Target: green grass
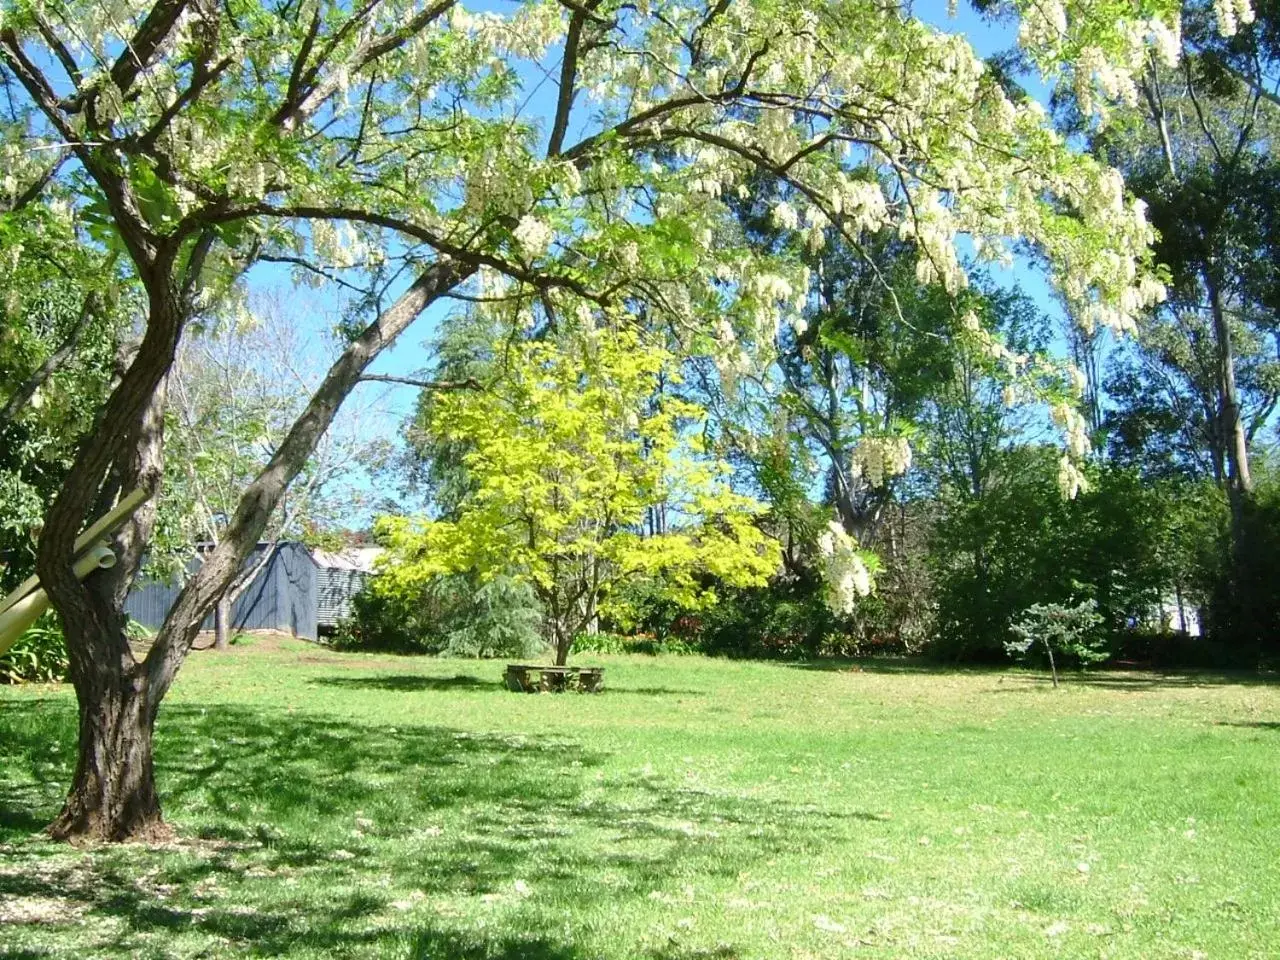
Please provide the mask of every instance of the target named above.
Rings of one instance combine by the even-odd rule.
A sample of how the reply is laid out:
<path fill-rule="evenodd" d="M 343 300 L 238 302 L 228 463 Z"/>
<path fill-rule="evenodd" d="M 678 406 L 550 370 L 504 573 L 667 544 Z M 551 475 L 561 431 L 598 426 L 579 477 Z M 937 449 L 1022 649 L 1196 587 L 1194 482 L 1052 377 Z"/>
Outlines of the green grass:
<path fill-rule="evenodd" d="M 608 691 L 598 696 L 513 695 L 499 686 L 501 664 L 338 655 L 302 643 L 257 643 L 193 656 L 163 710 L 158 729 L 158 774 L 168 817 L 184 838 L 173 846 L 76 850 L 31 836 L 55 813 L 74 758 L 74 700 L 56 688 L 0 689 L 0 956 L 529 958 L 982 958 L 1015 957 L 1260 958 L 1280 956 L 1280 685 L 1238 679 L 1100 674 L 1054 691 L 1037 676 L 980 672 L 938 673 L 902 667 L 824 669 L 686 658 L 581 657 L 607 664 Z"/>

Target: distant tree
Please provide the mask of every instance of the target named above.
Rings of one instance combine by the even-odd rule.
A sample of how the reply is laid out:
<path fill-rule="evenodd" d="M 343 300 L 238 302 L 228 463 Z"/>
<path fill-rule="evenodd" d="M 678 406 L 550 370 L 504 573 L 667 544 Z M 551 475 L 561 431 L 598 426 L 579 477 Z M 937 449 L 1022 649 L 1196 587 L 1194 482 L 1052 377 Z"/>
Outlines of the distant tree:
<path fill-rule="evenodd" d="M 169 573 L 189 560 L 198 543 L 206 553 L 222 541 L 242 493 L 278 449 L 324 371 L 318 369 L 311 337 L 295 329 L 276 302 L 266 298 L 233 320 L 223 321 L 182 343 L 169 377 L 166 426 L 168 454 L 150 565 L 154 572 Z M 389 441 L 368 428 L 377 412 L 365 404 L 347 404 L 331 425 L 258 536 L 269 545 L 288 538 L 315 538 L 348 525 L 359 515 L 366 497 L 358 482 L 389 456 Z M 238 572 L 215 606 L 215 648 L 227 648 L 231 609 L 273 554 L 268 548 Z"/>
<path fill-rule="evenodd" d="M 1244 503 L 1252 490 L 1251 445 L 1280 399 L 1280 336 L 1280 168 L 1272 148 L 1280 127 L 1280 45 L 1274 4 L 1246 6 L 1185 0 L 1182 33 L 1135 78 L 1133 105 L 1117 109 L 1108 124 L 1091 133 L 1096 153 L 1125 172 L 1129 186 L 1146 201 L 1159 235 L 1155 248 L 1158 260 L 1170 270 L 1169 298 L 1140 327 L 1138 356 L 1114 382 L 1124 402 L 1112 420 L 1120 444 L 1161 446 L 1153 434 L 1160 427 L 1184 449 L 1183 466 L 1206 464 L 1231 503 L 1233 539 L 1241 538 Z"/>
<path fill-rule="evenodd" d="M 1097 612 L 1096 603 L 1090 598 L 1073 605 L 1057 603 L 1031 605 L 1012 623 L 1011 629 L 1016 639 L 1005 642 L 1005 647 L 1011 656 L 1022 658 L 1030 655 L 1034 651 L 1043 652 L 1048 662 L 1054 687 L 1059 687 L 1058 659 L 1067 658 L 1070 663 L 1081 667 L 1104 660 L 1108 657 L 1104 638 L 1097 631 L 1103 619 Z"/>
<path fill-rule="evenodd" d="M 459 446 L 469 485 L 449 520 L 384 517 L 374 527 L 388 549 L 377 589 L 404 593 L 441 574 L 476 573 L 485 578 L 508 574 L 531 584 L 541 603 L 556 664 L 565 664 L 575 638 L 612 602 L 614 589 L 628 578 L 647 578 L 678 603 L 694 608 L 715 601 L 714 589 L 702 579 L 738 586 L 763 585 L 779 566 L 778 546 L 756 526 L 762 506 L 728 489 L 724 464 L 699 452 L 696 431 L 700 410 L 674 398 L 650 408 L 660 374 L 669 370 L 673 359 L 632 332 L 601 330 L 569 342 L 520 344 L 511 349 L 497 378 L 487 390 L 462 390 L 437 397 L 431 405 L 429 431 Z M 647 509 L 660 502 L 680 520 L 658 534 L 644 529 Z"/>

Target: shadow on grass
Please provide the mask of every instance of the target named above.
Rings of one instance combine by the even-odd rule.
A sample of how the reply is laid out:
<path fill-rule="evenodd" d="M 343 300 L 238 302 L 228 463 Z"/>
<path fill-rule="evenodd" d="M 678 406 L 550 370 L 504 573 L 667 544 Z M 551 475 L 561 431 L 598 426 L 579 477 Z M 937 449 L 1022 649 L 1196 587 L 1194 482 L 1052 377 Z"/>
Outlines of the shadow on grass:
<path fill-rule="evenodd" d="M 35 834 L 47 825 L 52 817 L 37 817 L 32 812 L 42 800 L 34 791 L 10 787 L 0 794 L 0 836 L 9 836 L 14 837 Z"/>
<path fill-rule="evenodd" d="M 857 658 L 839 657 L 819 660 L 797 661 L 781 661 L 780 665 L 794 669 L 810 671 L 854 673 L 860 672 L 896 675 L 924 675 L 967 674 L 993 672 L 991 668 L 952 665 L 915 657 L 877 657 Z"/>
<path fill-rule="evenodd" d="M 604 754 L 555 736 L 475 734 L 437 726 L 384 726 L 345 722 L 341 718 L 215 705 L 172 704 L 163 709 L 156 733 L 158 783 L 167 814 L 186 840 L 164 847 L 101 848 L 71 855 L 66 847 L 27 838 L 32 826 L 51 819 L 74 760 L 75 712 L 72 700 L 9 701 L 0 712 L 0 807 L 8 816 L 0 835 L 6 868 L 0 871 L 0 901 L 53 906 L 65 921 L 13 924 L 5 947 L 53 949 L 97 956 L 142 956 L 168 950 L 201 955 L 411 956 L 439 960 L 575 960 L 620 946 L 614 931 L 568 931 L 564 910 L 613 909 L 620 898 L 640 902 L 680 890 L 690 876 L 731 880 L 753 863 L 783 855 L 818 855 L 828 844 L 876 830 L 869 813 L 765 801 L 685 787 L 637 771 L 601 781 Z M 847 870 L 851 883 L 872 874 L 870 865 Z M 644 948 L 621 944 L 624 956 L 644 956 Z"/>
<path fill-rule="evenodd" d="M 360 689 L 384 690 L 397 692 L 460 691 L 496 692 L 506 689 L 501 682 L 468 675 L 458 675 L 451 677 L 438 677 L 398 674 L 374 674 L 375 675 L 327 677 L 316 678 L 307 682 L 316 685 Z"/>
<path fill-rule="evenodd" d="M 1280 682 L 1272 675 L 1249 672 L 1219 671 L 1181 671 L 1168 673 L 1139 671 L 1060 672 L 1062 684 L 1120 691 L 1142 692 L 1165 689 L 1228 686 L 1267 686 Z M 1011 685 L 997 692 L 1013 692 L 1028 686 L 1051 685 L 1049 674 L 992 671 L 993 675 L 1000 677 L 1002 683 Z"/>
<path fill-rule="evenodd" d="M 1280 732 L 1280 722 L 1276 721 L 1220 721 L 1215 725 L 1250 729 L 1267 730 L 1275 732 Z"/>
<path fill-rule="evenodd" d="M 1138 690 L 1177 687 L 1248 685 L 1274 685 L 1280 683 L 1280 674 L 1241 670 L 1219 670 L 1197 669 L 1163 671 L 1136 669 L 1104 669 L 1080 673 L 1069 671 L 1061 673 L 1063 682 L 1104 688 Z M 987 675 L 1018 684 L 1050 683 L 1047 670 L 1043 675 L 1010 666 L 994 665 L 953 665 L 917 658 L 882 658 L 850 658 L 784 663 L 793 669 L 834 672 L 900 675 L 959 675 L 964 676 Z"/>
<path fill-rule="evenodd" d="M 307 681 L 313 685 L 410 693 L 421 692 L 450 692 L 454 691 L 515 694 L 508 690 L 504 682 L 499 679 L 490 680 L 469 675 L 457 675 L 449 678 L 399 674 L 372 674 L 359 676 L 321 677 Z M 656 686 L 640 687 L 613 686 L 606 683 L 600 695 L 683 696 L 706 696 L 703 690 Z"/>

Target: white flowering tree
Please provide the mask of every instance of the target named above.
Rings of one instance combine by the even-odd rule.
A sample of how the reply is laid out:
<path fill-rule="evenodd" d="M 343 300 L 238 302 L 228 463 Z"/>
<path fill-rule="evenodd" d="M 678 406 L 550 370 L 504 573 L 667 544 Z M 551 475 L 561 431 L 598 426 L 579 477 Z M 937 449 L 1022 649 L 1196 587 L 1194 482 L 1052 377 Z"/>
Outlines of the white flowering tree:
<path fill-rule="evenodd" d="M 1160 291 L 1143 269 L 1150 234 L 1140 205 L 1128 200 L 1120 177 L 1055 135 L 1037 103 L 1012 101 L 963 38 L 938 30 L 885 0 L 641 0 L 543 0 L 512 5 L 509 15 L 469 12 L 456 0 L 301 0 L 282 4 L 257 0 L 3 0 L 0 57 L 7 91 L 0 144 L 6 205 L 43 204 L 55 182 L 73 197 L 59 212 L 87 242 L 121 252 L 120 282 L 140 285 L 146 300 L 145 337 L 47 514 L 37 568 L 64 624 L 81 716 L 79 764 L 54 836 L 126 839 L 165 833 L 152 775 L 151 732 L 157 711 L 198 630 L 341 404 L 382 350 L 428 306 L 450 296 L 504 298 L 540 324 L 625 324 L 640 316 L 731 368 L 800 307 L 806 286 L 798 264 L 753 248 L 727 213 L 724 197 L 757 175 L 785 182 L 794 196 L 786 226 L 797 231 L 837 228 L 855 245 L 864 232 L 888 227 L 916 246 L 918 279 L 957 293 L 968 283 L 957 243 L 999 259 L 1021 243 L 1041 251 L 1058 287 L 1081 321 L 1126 329 Z M 209 312 L 229 308 L 253 263 L 278 260 L 336 289 L 361 288 L 348 341 L 267 464 L 246 488 L 221 541 L 183 591 L 145 660 L 135 659 L 122 632 L 121 601 L 149 534 L 145 511 L 117 538 L 117 570 L 82 585 L 72 574 L 73 541 L 87 518 L 122 487 L 153 488 L 162 471 L 164 383 L 185 328 Z M 1038 67 L 1100 107 L 1176 23 L 1176 0 L 1012 0 L 1026 53 Z"/>

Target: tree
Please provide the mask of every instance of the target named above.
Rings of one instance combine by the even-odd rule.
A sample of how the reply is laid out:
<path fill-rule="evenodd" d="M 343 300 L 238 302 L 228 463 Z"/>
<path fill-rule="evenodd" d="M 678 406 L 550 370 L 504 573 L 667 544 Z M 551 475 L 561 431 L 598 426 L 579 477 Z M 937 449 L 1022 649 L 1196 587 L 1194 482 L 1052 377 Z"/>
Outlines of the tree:
<path fill-rule="evenodd" d="M 463 390 L 436 399 L 428 430 L 467 451 L 462 458 L 470 488 L 451 521 L 383 517 L 374 528 L 389 550 L 389 561 L 378 577 L 390 591 L 417 590 L 428 577 L 471 572 L 487 578 L 509 573 L 531 584 L 541 603 L 556 664 L 564 665 L 577 635 L 614 601 L 614 591 L 629 578 L 648 578 L 676 603 L 692 608 L 715 602 L 714 590 L 700 581 L 706 575 L 730 586 L 762 586 L 778 567 L 778 547 L 753 522 L 763 507 L 727 488 L 724 464 L 697 455 L 697 408 L 671 397 L 650 408 L 661 373 L 670 376 L 671 358 L 630 331 L 597 330 L 569 344 L 531 343 L 513 347 L 498 380 L 485 391 Z M 683 520 L 664 532 L 645 531 L 644 519 L 657 503 Z"/>
<path fill-rule="evenodd" d="M 777 444 L 769 441 L 784 433 L 802 449 L 797 467 L 822 465 L 823 496 L 847 534 L 868 548 L 876 543 L 882 514 L 893 498 L 892 481 L 910 466 L 910 458 L 892 452 L 909 449 L 909 433 L 924 400 L 938 381 L 953 339 L 955 302 L 944 292 L 921 287 L 915 275 L 916 251 L 886 228 L 852 246 L 835 228 L 796 234 L 791 194 L 755 189 L 738 211 L 750 236 L 763 244 L 789 249 L 806 267 L 804 309 L 791 325 L 779 325 L 768 352 L 759 359 L 769 362 L 756 377 L 721 376 L 716 398 L 723 418 L 741 422 L 724 425 L 728 438 L 752 462 L 775 457 Z M 757 476 L 775 481 L 780 478 L 762 463 L 753 463 Z M 797 478 L 800 486 L 812 486 L 812 479 Z M 784 484 L 776 492 L 793 489 L 794 484 Z"/>
<path fill-rule="evenodd" d="M 197 543 L 206 552 L 222 541 L 242 492 L 278 448 L 322 376 L 311 337 L 283 317 L 279 304 L 264 300 L 255 312 L 190 337 L 182 343 L 168 378 L 167 455 L 158 529 L 148 565 L 164 574 L 187 564 Z M 386 457 L 388 442 L 370 434 L 369 422 L 377 411 L 348 403 L 330 426 L 260 534 L 259 542 L 273 543 L 295 536 L 317 537 L 359 513 L 364 498 L 355 480 Z M 268 549 L 259 551 L 257 561 L 243 566 L 219 599 L 215 611 L 215 648 L 226 649 L 232 606 L 274 554 Z"/>
<path fill-rule="evenodd" d="M 1161 366 L 1162 393 L 1181 414 L 1189 414 L 1216 477 L 1232 505 L 1234 540 L 1241 538 L 1244 503 L 1253 487 L 1249 447 L 1280 398 L 1280 354 L 1276 354 L 1277 310 L 1280 306 L 1280 223 L 1274 215 L 1280 175 L 1271 147 L 1280 124 L 1280 52 L 1270 6 L 1263 5 L 1264 22 L 1256 24 L 1252 8 L 1187 0 L 1181 40 L 1173 39 L 1162 57 L 1152 56 L 1137 80 L 1132 103 L 1094 136 L 1094 150 L 1127 173 L 1131 187 L 1148 202 L 1159 236 L 1155 254 L 1170 269 L 1170 297 L 1142 327 L 1141 352 Z"/>
<path fill-rule="evenodd" d="M 47 512 L 36 566 L 64 625 L 81 716 L 79 763 L 53 835 L 120 839 L 164 834 L 152 773 L 151 735 L 157 711 L 205 616 L 224 592 L 340 406 L 378 355 L 427 307 L 452 294 L 477 295 L 480 268 L 495 274 L 544 323 L 598 307 L 665 325 L 693 347 L 732 356 L 794 307 L 796 265 L 751 247 L 732 226 L 720 196 L 759 171 L 796 189 L 798 224 L 835 225 L 853 239 L 887 225 L 916 245 L 918 278 L 956 292 L 967 282 L 955 242 L 961 234 L 992 256 L 1014 241 L 1041 249 L 1073 310 L 1122 327 L 1160 291 L 1143 267 L 1150 230 L 1116 174 L 1054 135 L 1036 105 L 1012 102 L 966 43 L 888 5 L 862 0 L 836 6 L 799 0 L 738 4 L 666 0 L 640 8 L 605 0 L 524 2 L 507 15 L 468 13 L 453 0 L 283 3 L 184 0 L 64 1 L 5 6 L 0 32 L 7 203 L 45 206 L 54 184 L 72 197 L 58 216 L 86 242 L 115 254 L 146 302 L 142 341 Z M 185 332 L 265 259 L 291 263 L 336 288 L 355 287 L 346 346 L 261 472 L 246 486 L 221 542 L 183 590 L 145 660 L 137 663 L 124 637 L 121 604 L 149 540 L 154 510 L 144 508 L 114 541 L 119 563 L 82 586 L 71 571 L 73 541 L 89 515 L 130 486 L 153 490 L 162 473 L 165 381 Z M 1176 15 L 1169 0 L 1135 3 L 1131 16 L 1073 0 L 1058 31 L 1047 29 L 1041 3 L 1018 0 L 1029 55 L 1084 88 L 1096 82 L 1101 62 L 1126 71 L 1152 29 L 1170 30 Z M 542 72 L 558 78 L 557 96 L 544 117 L 531 120 L 521 77 Z"/>

